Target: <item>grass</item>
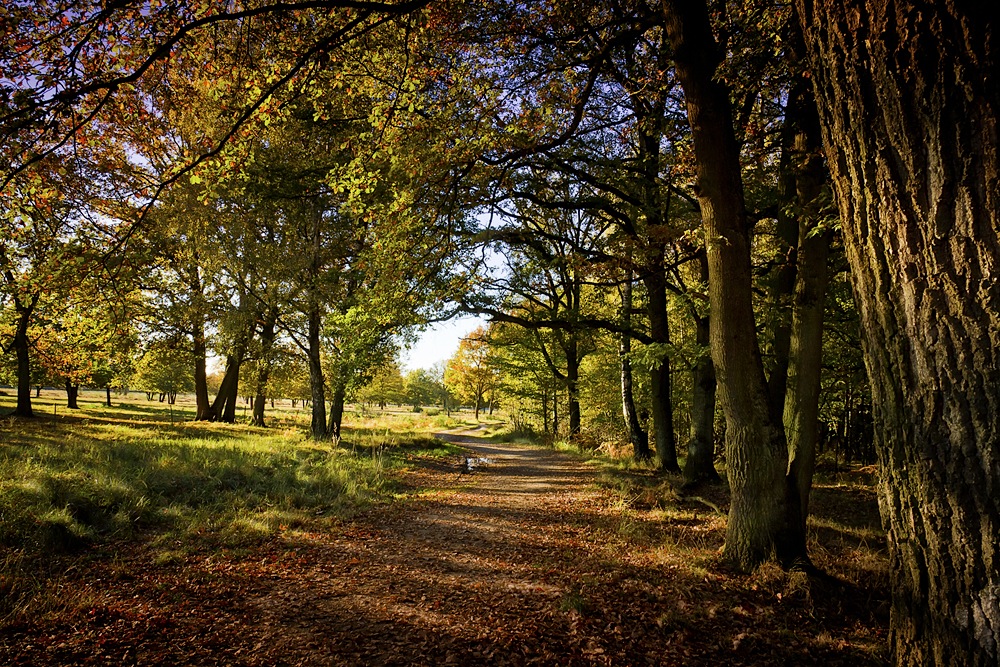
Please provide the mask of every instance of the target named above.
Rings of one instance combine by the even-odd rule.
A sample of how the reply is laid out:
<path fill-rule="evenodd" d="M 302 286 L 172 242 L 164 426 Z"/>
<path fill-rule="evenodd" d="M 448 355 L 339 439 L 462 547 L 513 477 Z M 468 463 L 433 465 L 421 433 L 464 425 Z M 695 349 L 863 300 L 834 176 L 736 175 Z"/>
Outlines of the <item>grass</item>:
<path fill-rule="evenodd" d="M 495 420 L 476 422 L 468 411 L 447 416 L 402 408 L 384 413 L 354 407 L 345 417 L 345 434 L 338 446 L 306 439 L 308 411 L 283 402 L 267 412 L 270 428 L 190 422 L 194 406 L 184 399 L 172 408 L 137 395 L 105 408 L 99 395 L 84 395 L 80 412 L 64 410 L 62 392 L 43 392 L 35 421 L 0 420 L 0 628 L 33 619 L 75 619 L 108 605 L 88 599 L 97 587 L 74 585 L 98 572 L 102 586 L 114 580 L 118 558 L 123 582 L 152 571 L 172 582 L 218 575 L 207 563 L 252 565 L 276 549 L 286 555 L 322 534 L 334 540 L 371 518 L 349 519 L 374 504 L 396 501 L 423 502 L 454 491 L 456 448 L 429 437 L 436 430 L 475 427 L 475 435 L 510 442 L 531 442 L 531 433 L 511 433 Z M 699 489 L 697 498 L 680 492 L 681 480 L 600 448 L 557 442 L 554 447 L 595 468 L 601 489 L 585 527 L 600 543 L 600 566 L 586 566 L 598 578 L 569 582 L 549 604 L 583 624 L 620 597 L 623 581 L 642 595 L 665 595 L 656 612 L 642 621 L 679 640 L 697 632 L 700 647 L 713 636 L 760 653 L 764 645 L 784 646 L 792 664 L 809 664 L 807 650 L 878 664 L 889 610 L 885 539 L 879 528 L 870 469 L 820 470 L 814 487 L 809 547 L 814 563 L 830 576 L 814 577 L 766 565 L 750 575 L 734 572 L 721 561 L 729 496 L 724 486 Z M 541 570 L 564 562 L 559 554 L 548 554 Z M 0 414 L 12 405 L 12 397 L 0 397 Z"/>
<path fill-rule="evenodd" d="M 430 436 L 434 431 L 460 423 L 444 416 L 415 413 L 347 414 L 341 446 L 306 439 L 306 411 L 285 405 L 267 412 L 272 428 L 192 422 L 193 406 L 187 399 L 174 406 L 146 401 L 143 394 L 114 398 L 115 407 L 107 408 L 97 392 L 81 395 L 80 410 L 70 411 L 60 406 L 61 392 L 46 391 L 34 402 L 36 420 L 0 419 L 0 619 L 16 619 L 58 602 L 45 584 L 47 568 L 61 557 L 79 558 L 96 549 L 121 549 L 140 542 L 152 548 L 158 564 L 180 559 L 188 552 L 207 549 L 237 549 L 289 530 L 323 530 L 368 505 L 399 497 L 392 471 L 405 465 L 408 456 L 448 456 L 458 450 Z M 12 397 L 0 396 L 0 415 L 14 406 Z"/>

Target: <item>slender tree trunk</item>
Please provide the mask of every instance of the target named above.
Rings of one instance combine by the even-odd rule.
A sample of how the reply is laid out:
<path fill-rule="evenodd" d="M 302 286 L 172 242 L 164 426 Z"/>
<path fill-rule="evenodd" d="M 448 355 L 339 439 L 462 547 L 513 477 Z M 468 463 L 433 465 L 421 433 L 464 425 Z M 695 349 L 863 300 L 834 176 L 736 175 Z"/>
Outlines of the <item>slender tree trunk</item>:
<path fill-rule="evenodd" d="M 543 419 L 543 432 L 547 434 L 550 432 L 549 415 L 549 411 L 548 390 L 543 388 L 541 398 L 542 415 Z"/>
<path fill-rule="evenodd" d="M 673 409 L 671 391 L 671 373 L 669 357 L 664 356 L 659 365 L 650 370 L 650 388 L 655 446 L 659 469 L 671 472 L 680 472 L 676 450 L 676 438 L 673 423 Z M 670 339 L 665 278 L 663 274 L 663 249 L 661 245 L 656 253 L 656 258 L 644 280 L 647 290 L 650 335 L 654 342 L 661 345 L 669 345 Z"/>
<path fill-rule="evenodd" d="M 207 347 L 204 329 L 204 321 L 200 313 L 196 318 L 193 328 L 193 354 L 195 363 L 194 376 L 196 403 L 196 421 L 208 421 L 213 418 L 209 396 L 207 380 Z"/>
<path fill-rule="evenodd" d="M 633 305 L 632 290 L 633 271 L 628 270 L 621 291 L 622 306 L 620 319 L 624 330 L 620 339 L 621 387 L 623 417 L 636 460 L 647 461 L 651 459 L 651 453 L 649 448 L 648 435 L 643 429 L 640 423 L 634 400 L 632 367 L 630 358 L 632 339 L 628 331 L 631 325 L 631 313 Z"/>
<path fill-rule="evenodd" d="M 242 361 L 242 351 L 238 350 L 227 357 L 225 372 L 217 394 L 209 409 L 209 421 L 221 421 L 231 423 L 235 422 L 235 403 L 238 399 L 238 381 L 239 371 Z"/>
<path fill-rule="evenodd" d="M 235 342 L 234 348 L 227 358 L 225 375 L 216 398 L 211 407 L 211 414 L 213 418 L 225 423 L 235 423 L 239 397 L 239 378 L 242 365 L 248 347 L 254 334 L 254 326 L 250 325 Z M 251 322 L 255 322 L 256 316 L 249 318 Z M 243 297 L 241 296 L 241 309 L 243 305 Z"/>
<path fill-rule="evenodd" d="M 253 405 L 252 424 L 261 427 L 265 427 L 265 409 L 266 391 L 272 364 L 272 353 L 274 346 L 275 334 L 278 312 L 277 307 L 271 307 L 265 316 L 260 336 L 261 346 L 261 357 L 256 384 L 256 393 Z"/>
<path fill-rule="evenodd" d="M 79 409 L 78 403 L 79 385 L 72 383 L 69 379 L 65 379 L 65 386 L 67 397 L 67 407 L 70 409 Z"/>
<path fill-rule="evenodd" d="M 314 440 L 321 440 L 327 438 L 325 406 L 326 408 L 325 387 L 321 358 L 321 339 L 320 335 L 321 317 L 318 304 L 313 304 L 308 315 L 308 356 L 312 405 L 311 434 Z"/>
<path fill-rule="evenodd" d="M 829 238 L 828 234 L 817 234 L 811 238 L 806 235 L 812 225 L 804 219 L 798 250 L 798 276 L 792 326 L 788 387 L 784 409 L 784 424 L 787 436 L 789 453 L 788 474 L 789 489 L 799 497 L 790 506 L 797 506 L 799 531 L 795 538 L 802 540 L 801 550 L 805 551 L 806 527 L 809 509 L 809 499 L 816 456 L 821 373 L 823 321 L 827 273 Z"/>
<path fill-rule="evenodd" d="M 822 339 L 830 234 L 822 230 L 818 200 L 825 180 L 819 120 L 809 80 L 797 72 L 789 97 L 785 120 L 791 136 L 789 150 L 789 170 L 797 214 L 797 271 L 790 332 L 787 390 L 784 394 L 784 424 L 788 445 L 787 489 L 794 497 L 789 498 L 788 509 L 799 514 L 789 517 L 791 539 L 799 541 L 798 551 L 806 553 L 807 527 L 809 500 L 816 457 L 821 371 L 823 351 Z M 798 25 L 793 24 L 789 41 L 793 64 L 798 65 L 805 57 L 805 48 Z M 772 393 L 772 399 L 776 401 L 779 395 Z"/>
<path fill-rule="evenodd" d="M 13 415 L 21 417 L 34 417 L 31 402 L 31 380 L 30 345 L 27 333 L 32 313 L 39 297 L 35 294 L 27 305 L 14 298 L 15 309 L 17 316 L 17 323 L 12 344 L 15 352 L 17 363 L 17 402 Z"/>
<path fill-rule="evenodd" d="M 788 372 L 792 322 L 792 308 L 796 285 L 799 222 L 793 211 L 796 200 L 795 158 L 797 157 L 795 144 L 801 119 L 800 103 L 799 98 L 804 94 L 803 85 L 793 85 L 785 109 L 782 133 L 781 155 L 779 159 L 779 186 L 782 205 L 777 215 L 776 236 L 779 254 L 777 266 L 770 277 L 769 298 L 766 310 L 771 320 L 771 355 L 768 379 L 768 389 L 770 404 L 777 406 L 784 405 Z"/>
<path fill-rule="evenodd" d="M 752 307 L 752 281 L 748 233 L 738 147 L 734 132 L 728 89 L 714 74 L 723 54 L 713 36 L 706 3 L 687 0 L 665 0 L 665 26 L 674 49 L 677 74 L 684 91 L 697 163 L 698 196 L 703 220 L 710 277 L 711 345 L 718 381 L 718 395 L 726 421 L 726 450 L 731 502 L 724 552 L 726 559 L 747 570 L 777 555 L 782 562 L 796 560 L 802 555 L 789 553 L 785 484 L 787 449 L 779 408 L 770 405 Z"/>
<path fill-rule="evenodd" d="M 236 410 L 239 397 L 239 377 L 245 352 L 242 345 L 232 358 L 232 381 L 228 387 L 228 394 L 224 397 L 222 407 L 220 421 L 227 423 L 235 423 L 236 419 Z M 227 367 L 230 361 L 227 358 Z M 227 369 L 227 378 L 230 374 Z"/>
<path fill-rule="evenodd" d="M 710 348 L 710 320 L 708 315 L 703 316 L 695 311 L 696 342 L 703 352 L 694 365 L 692 377 L 691 431 L 684 471 L 686 485 L 695 485 L 704 482 L 714 483 L 721 480 L 714 466 L 715 436 L 716 378 Z M 700 259 L 702 282 L 708 283 L 708 264 L 706 255 L 702 255 Z"/>
<path fill-rule="evenodd" d="M 110 385 L 105 386 L 106 394 L 106 407 L 112 407 L 112 402 L 111 389 Z"/>
<path fill-rule="evenodd" d="M 559 415 L 558 404 L 559 400 L 558 393 L 558 389 L 553 388 L 552 395 L 552 432 L 554 437 L 558 437 L 559 431 Z"/>
<path fill-rule="evenodd" d="M 663 107 L 636 101 L 632 104 L 640 121 L 637 126 L 637 146 L 639 154 L 641 179 L 639 190 L 645 226 L 646 252 L 643 263 L 643 279 L 647 293 L 647 310 L 651 337 L 663 356 L 658 367 L 650 370 L 650 396 L 657 463 L 661 470 L 679 473 L 673 415 L 670 359 L 665 353 L 670 341 L 669 321 L 667 307 L 667 279 L 665 267 L 665 237 L 668 232 L 669 199 L 664 197 L 661 181 L 661 155 Z M 661 66 L 668 66 L 669 43 L 661 35 L 658 47 Z"/>
<path fill-rule="evenodd" d="M 328 427 L 328 432 L 333 438 L 335 443 L 339 443 L 342 435 L 342 424 L 344 412 L 346 395 L 346 385 L 344 381 L 339 381 L 334 388 L 331 404 Z"/>
<path fill-rule="evenodd" d="M 859 305 L 864 356 L 872 387 L 875 436 L 881 468 L 879 498 L 888 536 L 893 597 L 889 642 L 897 666 L 1000 665 L 1000 464 L 1000 293 L 998 289 L 1000 184 L 1000 91 L 997 86 L 997 15 L 993 3 L 796 0 L 796 7 L 806 40 L 828 158 L 839 206 L 854 290 Z"/>
<path fill-rule="evenodd" d="M 579 346 L 575 332 L 571 332 L 566 351 L 566 359 L 567 363 L 565 381 L 568 397 L 569 438 L 574 438 L 580 434 L 581 428 L 581 411 L 579 397 L 579 375 L 580 365 Z"/>

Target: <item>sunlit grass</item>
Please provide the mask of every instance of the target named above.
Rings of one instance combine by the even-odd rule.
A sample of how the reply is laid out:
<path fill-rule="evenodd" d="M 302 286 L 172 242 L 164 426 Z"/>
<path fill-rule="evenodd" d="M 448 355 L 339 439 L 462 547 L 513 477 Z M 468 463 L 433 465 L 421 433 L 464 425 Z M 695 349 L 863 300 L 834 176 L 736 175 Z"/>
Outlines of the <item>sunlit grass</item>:
<path fill-rule="evenodd" d="M 50 558 L 106 545 L 142 542 L 154 548 L 156 562 L 171 562 L 197 550 L 247 546 L 288 530 L 323 530 L 368 504 L 401 498 L 392 476 L 409 455 L 442 456 L 453 454 L 456 448 L 433 438 L 432 433 L 462 423 L 443 415 L 397 412 L 346 415 L 342 442 L 315 442 L 307 438 L 307 411 L 289 408 L 269 411 L 270 428 L 192 422 L 193 408 L 182 399 L 176 407 L 147 401 L 143 394 L 115 398 L 111 409 L 85 395 L 80 410 L 70 411 L 60 405 L 61 395 L 48 390 L 35 402 L 36 420 L 0 418 L 0 543 L 4 547 L 0 565 L 0 620 L 38 609 L 38 599 L 47 598 L 44 573 Z M 10 395 L 0 397 L 0 412 L 14 405 Z"/>

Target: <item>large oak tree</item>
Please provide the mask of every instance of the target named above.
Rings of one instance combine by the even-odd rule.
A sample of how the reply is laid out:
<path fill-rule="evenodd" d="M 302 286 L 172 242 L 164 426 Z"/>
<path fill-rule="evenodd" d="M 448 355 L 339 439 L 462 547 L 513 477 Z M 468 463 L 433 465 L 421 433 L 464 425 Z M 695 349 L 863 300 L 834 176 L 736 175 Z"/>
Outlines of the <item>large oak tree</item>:
<path fill-rule="evenodd" d="M 807 42 L 828 157 L 831 166 L 862 324 L 865 359 L 872 385 L 877 440 L 881 466 L 880 503 L 889 538 L 893 597 L 890 643 L 898 665 L 996 665 L 1000 660 L 1000 287 L 996 281 L 1000 255 L 1000 147 L 997 136 L 1000 113 L 995 6 L 966 2 L 797 0 L 796 7 Z"/>

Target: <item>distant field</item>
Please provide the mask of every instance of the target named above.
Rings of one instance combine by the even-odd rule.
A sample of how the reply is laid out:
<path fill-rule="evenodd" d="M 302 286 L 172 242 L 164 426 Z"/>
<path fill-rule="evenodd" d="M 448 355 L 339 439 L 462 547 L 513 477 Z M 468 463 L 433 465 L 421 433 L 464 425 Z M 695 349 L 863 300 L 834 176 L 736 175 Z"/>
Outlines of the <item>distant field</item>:
<path fill-rule="evenodd" d="M 178 421 L 193 420 L 196 412 L 195 394 L 179 394 L 174 405 L 169 405 L 166 400 L 160 402 L 156 394 L 148 401 L 144 392 L 130 391 L 127 395 L 112 393 L 112 408 L 108 409 L 105 404 L 106 395 L 103 389 L 81 389 L 78 397 L 79 413 L 154 421 Z M 275 399 L 273 408 L 269 400 L 265 414 L 268 421 L 276 419 L 283 423 L 308 425 L 310 412 L 299 400 L 294 407 L 289 399 Z M 32 391 L 32 406 L 36 413 L 55 415 L 73 414 L 66 406 L 66 392 L 61 388 L 44 388 L 38 397 Z M 361 406 L 349 405 L 347 413 L 348 420 L 354 416 L 366 418 L 384 414 L 438 416 L 444 414 L 440 408 L 428 407 L 421 413 L 414 413 L 411 406 L 391 406 L 384 411 L 376 409 L 368 410 Z M 0 417 L 9 412 L 16 406 L 16 389 L 0 386 Z M 237 413 L 237 421 L 249 421 L 252 409 L 241 397 Z M 472 419 L 471 410 L 452 410 L 453 417 Z"/>

